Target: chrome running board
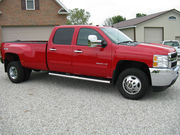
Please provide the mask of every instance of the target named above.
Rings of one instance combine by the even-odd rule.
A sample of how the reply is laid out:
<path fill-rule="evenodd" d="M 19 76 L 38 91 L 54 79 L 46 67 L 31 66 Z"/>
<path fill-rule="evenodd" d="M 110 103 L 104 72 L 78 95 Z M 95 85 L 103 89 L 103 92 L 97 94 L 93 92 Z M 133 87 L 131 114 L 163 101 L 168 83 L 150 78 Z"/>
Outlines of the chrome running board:
<path fill-rule="evenodd" d="M 82 80 L 84 80 L 96 82 L 106 83 L 110 84 L 111 82 L 108 80 L 106 80 L 94 79 L 90 78 L 82 77 L 70 75 L 61 74 L 55 73 L 49 73 L 49 75 L 62 77 L 69 78 L 77 79 Z"/>

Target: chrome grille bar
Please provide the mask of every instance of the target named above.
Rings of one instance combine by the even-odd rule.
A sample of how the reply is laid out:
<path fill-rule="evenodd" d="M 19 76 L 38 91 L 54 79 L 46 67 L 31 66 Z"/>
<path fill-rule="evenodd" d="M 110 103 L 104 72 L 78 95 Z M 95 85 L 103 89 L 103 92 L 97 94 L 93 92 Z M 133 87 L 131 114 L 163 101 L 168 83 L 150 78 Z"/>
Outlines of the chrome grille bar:
<path fill-rule="evenodd" d="M 177 66 L 177 62 L 178 58 L 177 52 L 173 52 L 175 53 L 170 53 L 168 54 L 169 58 L 169 68 L 172 68 Z"/>

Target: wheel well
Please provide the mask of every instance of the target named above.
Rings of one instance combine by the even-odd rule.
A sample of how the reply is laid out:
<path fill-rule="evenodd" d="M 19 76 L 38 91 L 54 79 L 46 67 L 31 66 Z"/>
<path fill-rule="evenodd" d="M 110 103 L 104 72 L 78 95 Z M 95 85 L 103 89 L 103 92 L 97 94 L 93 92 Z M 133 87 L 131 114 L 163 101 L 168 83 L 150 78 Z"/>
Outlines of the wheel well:
<path fill-rule="evenodd" d="M 116 68 L 113 73 L 113 78 L 112 83 L 115 84 L 118 78 L 119 74 L 123 71 L 128 68 L 136 68 L 140 69 L 146 73 L 149 78 L 149 82 L 151 85 L 151 80 L 149 68 L 145 63 L 134 61 L 128 61 L 124 60 L 126 61 L 119 61 L 116 66 Z"/>
<path fill-rule="evenodd" d="M 16 54 L 10 53 L 6 53 L 5 56 L 5 65 L 4 63 L 5 68 L 5 72 L 7 72 L 7 66 L 10 62 L 15 61 L 20 61 L 19 56 Z"/>

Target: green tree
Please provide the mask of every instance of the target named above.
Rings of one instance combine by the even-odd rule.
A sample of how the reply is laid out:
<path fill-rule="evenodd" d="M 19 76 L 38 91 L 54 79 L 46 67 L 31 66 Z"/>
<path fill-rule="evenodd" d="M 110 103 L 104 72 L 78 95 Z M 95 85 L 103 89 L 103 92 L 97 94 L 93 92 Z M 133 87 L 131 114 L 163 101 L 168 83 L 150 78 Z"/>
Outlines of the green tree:
<path fill-rule="evenodd" d="M 126 19 L 126 18 L 120 15 L 112 17 L 113 24 L 119 23 L 119 22 L 127 20 Z"/>
<path fill-rule="evenodd" d="M 146 16 L 146 14 L 142 13 L 137 13 L 136 16 L 136 18 Z"/>
<path fill-rule="evenodd" d="M 72 10 L 70 10 L 70 13 L 67 18 L 67 24 L 70 25 L 88 25 L 89 23 L 90 13 L 84 10 L 85 9 L 80 9 L 76 8 Z"/>
<path fill-rule="evenodd" d="M 108 18 L 104 21 L 104 25 L 108 26 L 112 26 L 114 24 L 118 23 L 122 21 L 125 21 L 126 19 L 126 18 L 120 15 L 116 15 L 118 16 L 114 16 L 110 18 Z"/>

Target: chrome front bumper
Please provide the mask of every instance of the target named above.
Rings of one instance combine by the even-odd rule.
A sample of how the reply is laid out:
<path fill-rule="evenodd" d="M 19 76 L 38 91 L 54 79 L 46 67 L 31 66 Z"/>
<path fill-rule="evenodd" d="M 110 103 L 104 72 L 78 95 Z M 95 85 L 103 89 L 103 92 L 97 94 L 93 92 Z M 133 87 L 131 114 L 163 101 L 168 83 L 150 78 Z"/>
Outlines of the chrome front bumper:
<path fill-rule="evenodd" d="M 180 67 L 178 66 L 174 67 L 176 68 L 167 69 L 151 68 L 149 68 L 151 77 L 152 86 L 168 86 L 172 84 L 174 82 L 175 82 L 179 75 L 179 69 Z"/>

